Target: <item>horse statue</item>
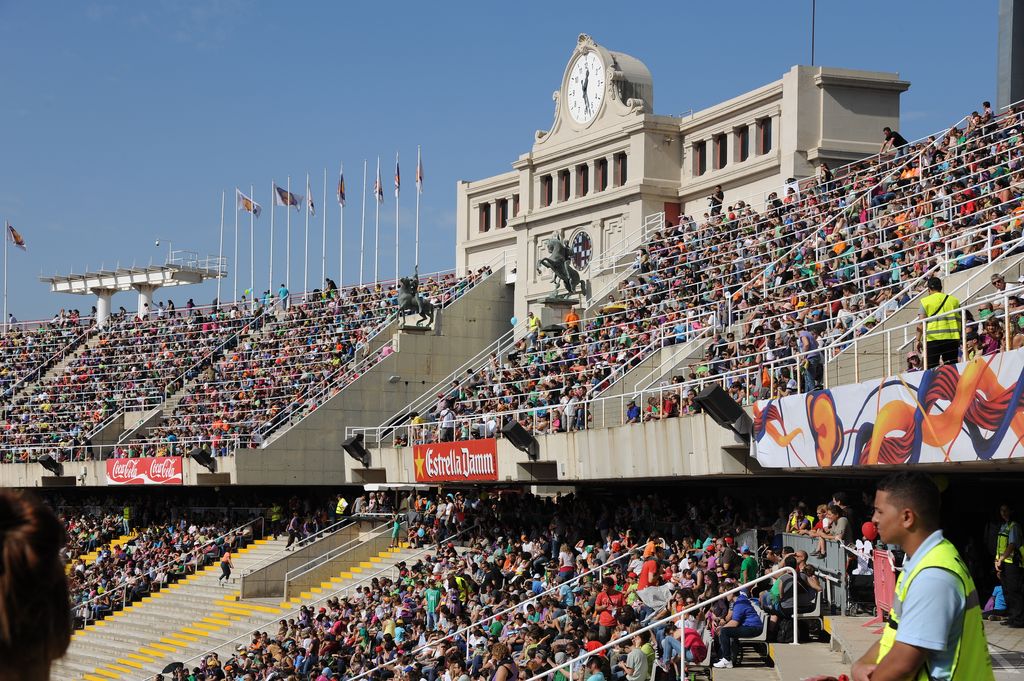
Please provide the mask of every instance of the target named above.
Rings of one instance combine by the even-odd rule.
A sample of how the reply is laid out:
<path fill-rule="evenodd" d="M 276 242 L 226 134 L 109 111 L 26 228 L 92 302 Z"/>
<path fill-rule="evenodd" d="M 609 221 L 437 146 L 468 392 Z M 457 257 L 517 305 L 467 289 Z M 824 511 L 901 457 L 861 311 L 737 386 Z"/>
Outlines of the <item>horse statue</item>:
<path fill-rule="evenodd" d="M 418 277 L 404 277 L 399 280 L 399 290 L 397 298 L 399 321 L 400 326 L 405 326 L 406 312 L 416 312 L 420 317 L 416 322 L 416 326 L 420 328 L 434 323 L 435 308 L 429 300 L 418 295 Z"/>
<path fill-rule="evenodd" d="M 574 269 L 570 263 L 569 249 L 559 235 L 554 234 L 544 242 L 549 255 L 541 259 L 538 264 L 537 271 L 541 272 L 543 266 L 551 270 L 553 276 L 552 281 L 555 285 L 554 297 L 559 298 L 567 297 L 577 292 L 581 295 L 586 295 L 587 284 L 580 276 L 579 272 Z M 567 291 L 563 294 L 559 294 L 560 285 L 564 286 Z"/>

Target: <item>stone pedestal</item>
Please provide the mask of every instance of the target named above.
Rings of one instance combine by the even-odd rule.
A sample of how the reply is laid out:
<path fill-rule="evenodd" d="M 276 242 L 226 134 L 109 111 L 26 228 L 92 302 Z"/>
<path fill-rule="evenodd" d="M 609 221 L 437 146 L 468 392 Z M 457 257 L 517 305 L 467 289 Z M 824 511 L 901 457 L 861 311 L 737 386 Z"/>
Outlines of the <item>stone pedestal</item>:
<path fill-rule="evenodd" d="M 539 316 L 542 328 L 558 325 L 564 325 L 566 317 L 571 309 L 579 306 L 579 300 L 576 296 L 569 298 L 548 297 L 539 301 L 541 305 Z"/>

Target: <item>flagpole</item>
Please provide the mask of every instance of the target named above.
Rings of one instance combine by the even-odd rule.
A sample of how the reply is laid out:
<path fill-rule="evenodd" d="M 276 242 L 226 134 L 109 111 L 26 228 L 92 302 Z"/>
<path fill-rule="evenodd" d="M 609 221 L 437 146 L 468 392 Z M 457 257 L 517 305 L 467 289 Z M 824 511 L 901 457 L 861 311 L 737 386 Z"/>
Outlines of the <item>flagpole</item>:
<path fill-rule="evenodd" d="M 3 291 L 3 334 L 6 335 L 9 329 L 8 304 L 8 243 L 10 240 L 10 229 L 8 224 L 5 219 L 4 224 L 4 268 Z"/>
<path fill-rule="evenodd" d="M 380 207 L 381 203 L 380 196 L 381 189 L 380 185 L 380 160 L 378 155 L 377 160 L 377 170 L 375 186 L 375 241 L 374 246 L 375 250 L 374 257 L 374 282 L 379 282 L 379 229 Z"/>
<path fill-rule="evenodd" d="M 255 260 L 254 255 L 254 230 L 255 208 L 250 213 L 250 303 L 252 311 L 256 309 L 255 302 L 255 291 L 254 264 Z M 255 201 L 254 185 L 250 185 L 250 200 Z M 272 211 L 273 207 L 271 203 Z"/>
<path fill-rule="evenodd" d="M 290 283 L 290 248 L 291 244 L 290 233 L 290 214 L 292 195 L 290 191 L 290 176 L 287 176 L 286 185 L 286 189 L 288 193 L 288 200 L 289 204 L 286 208 L 286 277 L 285 286 L 289 293 L 291 292 Z"/>
<path fill-rule="evenodd" d="M 420 196 L 422 189 L 422 179 L 420 174 L 421 164 L 421 155 L 420 148 L 418 145 L 417 152 L 416 181 L 416 202 L 415 225 L 415 241 L 414 264 L 414 274 L 418 280 L 419 248 L 419 242 L 420 202 Z"/>
<path fill-rule="evenodd" d="M 322 270 L 321 283 L 326 285 L 326 268 L 327 222 L 327 213 L 326 209 L 327 201 L 327 169 L 325 166 L 324 171 L 323 191 L 322 214 Z"/>
<path fill-rule="evenodd" d="M 308 251 L 309 233 L 310 195 L 309 174 L 308 171 L 306 175 L 305 220 L 304 253 L 304 258 L 303 293 L 309 292 L 308 283 Z"/>
<path fill-rule="evenodd" d="M 341 287 L 345 286 L 345 204 L 338 200 L 341 205 L 341 210 L 338 219 L 338 293 L 341 294 Z M 338 171 L 338 181 L 340 182 L 345 179 L 345 164 L 343 163 Z"/>
<path fill-rule="evenodd" d="M 367 160 L 364 159 L 362 195 L 362 212 L 360 238 L 360 255 L 359 278 L 359 285 L 362 286 L 364 279 L 364 272 L 363 268 L 364 264 L 365 225 L 366 210 L 366 192 L 367 166 Z"/>
<path fill-rule="evenodd" d="M 275 222 L 276 190 L 276 184 L 272 179 L 272 183 L 271 214 L 270 242 L 269 257 L 269 278 L 268 291 L 273 292 L 273 269 L 274 259 L 273 255 Z"/>
<path fill-rule="evenodd" d="M 218 309 L 221 304 L 221 290 L 222 278 L 220 275 L 220 267 L 222 262 L 223 254 L 224 224 L 225 198 L 226 193 L 223 189 L 222 191 L 219 244 L 218 257 L 217 297 L 216 295 Z"/>
<path fill-rule="evenodd" d="M 236 208 L 234 212 L 234 251 L 232 263 L 233 273 L 233 296 L 232 294 L 233 305 L 237 305 L 238 299 L 238 233 L 239 229 L 238 224 L 238 216 L 237 195 L 238 189 L 236 185 Z"/>
<path fill-rule="evenodd" d="M 395 241 L 395 261 L 396 265 L 395 272 L 395 282 L 397 283 L 400 277 L 400 260 L 399 239 L 400 235 L 399 228 L 399 212 L 400 180 L 399 157 L 398 152 L 396 152 L 396 178 L 395 195 L 396 199 L 395 203 L 396 221 L 395 232 L 396 236 Z"/>

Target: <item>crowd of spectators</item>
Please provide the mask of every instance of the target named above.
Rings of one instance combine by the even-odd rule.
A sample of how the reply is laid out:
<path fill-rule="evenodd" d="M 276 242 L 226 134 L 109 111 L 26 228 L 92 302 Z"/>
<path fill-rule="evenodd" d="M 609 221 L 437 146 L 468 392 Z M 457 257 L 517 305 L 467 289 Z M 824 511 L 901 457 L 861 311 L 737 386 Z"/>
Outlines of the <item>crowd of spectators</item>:
<path fill-rule="evenodd" d="M 780 622 L 795 598 L 809 601 L 802 593 L 821 587 L 805 555 L 782 550 L 759 557 L 756 547 L 736 543 L 742 529 L 771 525 L 771 507 L 755 502 L 743 508 L 727 495 L 681 502 L 664 494 L 617 496 L 615 505 L 602 496 L 570 495 L 554 498 L 515 494 L 494 495 L 456 492 L 429 497 L 416 495 L 402 506 L 409 542 L 418 551 L 391 572 L 371 576 L 345 593 L 305 606 L 267 631 L 256 631 L 231 654 L 204 656 L 187 664 L 180 676 L 199 679 L 360 679 L 523 679 L 544 673 L 661 618 L 717 596 L 779 564 L 792 565 L 801 573 L 795 593 L 791 578 L 764 582 L 761 588 L 720 599 L 685 615 L 681 622 L 634 635 L 629 644 L 612 647 L 562 670 L 561 679 L 583 679 L 600 670 L 606 678 L 647 679 L 656 664 L 678 678 L 681 655 L 690 662 L 709 663 L 709 649 L 729 666 L 737 636 L 747 635 L 755 617 L 758 633 L 764 617 Z"/>
<path fill-rule="evenodd" d="M 32 460 L 42 452 L 51 452 L 64 459 L 87 457 L 93 433 L 112 416 L 119 413 L 152 409 L 185 383 L 199 374 L 203 362 L 221 345 L 232 338 L 254 318 L 254 314 L 235 306 L 226 309 L 190 307 L 183 310 L 161 310 L 145 317 L 124 313 L 111 317 L 106 328 L 89 340 L 85 347 L 56 375 L 36 384 L 30 392 L 4 407 L 0 428 L 0 455 L 6 463 Z"/>
<path fill-rule="evenodd" d="M 278 427 L 297 420 L 333 396 L 393 351 L 389 345 L 371 345 L 372 339 L 396 317 L 398 288 L 381 284 L 340 288 L 328 279 L 328 285 L 299 302 L 281 305 L 258 333 L 252 333 L 205 368 L 165 421 L 144 435 L 118 449 L 118 456 L 181 454 L 182 442 L 209 447 L 215 455 L 225 455 L 235 446 L 257 446 Z M 460 277 L 451 272 L 424 277 L 418 293 L 440 309 L 450 304 L 491 273 L 489 266 Z"/>
<path fill-rule="evenodd" d="M 8 402 L 12 393 L 20 383 L 39 375 L 84 341 L 91 326 L 82 320 L 77 310 L 67 311 L 63 309 L 50 320 L 36 324 L 12 324 L 0 338 L 0 394 L 4 402 Z"/>
<path fill-rule="evenodd" d="M 824 362 L 914 299 L 923 289 L 926 276 L 972 268 L 1021 246 L 1024 185 L 1024 110 L 1018 107 L 1000 116 L 979 113 L 948 132 L 833 171 L 825 167 L 806 181 L 789 183 L 781 196 L 772 192 L 761 211 L 743 200 L 706 213 L 699 222 L 688 215 L 654 234 L 639 251 L 633 269 L 593 316 L 581 319 L 574 310 L 563 325 L 545 328 L 529 322 L 526 336 L 446 388 L 430 408 L 411 415 L 411 428 L 397 432 L 398 444 L 493 435 L 509 417 L 536 434 L 586 429 L 594 412 L 585 405 L 654 351 L 668 345 L 691 343 L 688 366 L 663 380 L 660 391 L 627 405 L 626 421 L 648 421 L 696 412 L 693 396 L 706 381 L 719 381 L 739 404 L 820 387 Z"/>

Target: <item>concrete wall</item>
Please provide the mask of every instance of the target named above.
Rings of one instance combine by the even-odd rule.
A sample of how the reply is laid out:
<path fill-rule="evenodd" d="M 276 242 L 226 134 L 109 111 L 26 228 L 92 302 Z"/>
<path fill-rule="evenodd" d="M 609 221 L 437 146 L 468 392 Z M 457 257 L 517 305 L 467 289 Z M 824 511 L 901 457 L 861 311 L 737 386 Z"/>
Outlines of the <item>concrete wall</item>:
<path fill-rule="evenodd" d="M 387 532 L 369 539 L 336 556 L 324 556 L 321 562 L 289 580 L 286 588 L 282 583 L 282 592 L 274 595 L 281 595 L 285 598 L 292 598 L 312 587 L 319 587 L 321 583 L 329 580 L 342 572 L 357 568 L 360 564 L 371 560 L 387 549 L 391 543 L 390 533 Z"/>
<path fill-rule="evenodd" d="M 351 478 L 346 468 L 350 462 L 340 447 L 347 426 L 364 426 L 382 423 L 459 367 L 508 329 L 512 311 L 512 287 L 505 284 L 502 272 L 497 272 L 441 313 L 441 334 L 400 331 L 395 337 L 398 351 L 383 360 L 348 387 L 262 449 L 238 451 L 237 458 L 237 476 L 233 482 L 241 484 L 292 484 L 309 485 L 340 484 L 365 481 Z"/>
<path fill-rule="evenodd" d="M 530 462 L 526 455 L 504 440 L 498 440 L 498 476 L 501 483 L 517 482 L 548 485 L 588 481 L 635 480 L 682 477 L 750 474 L 749 447 L 730 431 L 719 426 L 705 414 L 656 422 L 593 429 L 576 433 L 562 433 L 537 437 L 540 447 L 539 462 Z M 389 483 L 416 482 L 412 447 L 382 448 L 373 452 L 374 462 L 384 470 Z M 617 400 L 615 406 L 609 405 L 608 420 L 618 411 Z"/>

